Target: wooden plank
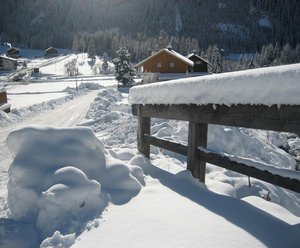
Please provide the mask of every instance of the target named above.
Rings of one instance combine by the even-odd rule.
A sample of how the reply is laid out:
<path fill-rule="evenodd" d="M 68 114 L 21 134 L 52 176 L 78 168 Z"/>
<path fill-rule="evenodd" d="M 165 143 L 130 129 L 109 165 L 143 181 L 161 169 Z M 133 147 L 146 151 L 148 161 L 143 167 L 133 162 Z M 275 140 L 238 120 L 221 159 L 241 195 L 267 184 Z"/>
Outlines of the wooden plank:
<path fill-rule="evenodd" d="M 142 117 L 140 114 L 138 117 L 138 131 L 137 135 L 138 147 L 138 151 L 144 155 L 145 157 L 149 159 L 150 157 L 150 145 L 149 141 L 145 138 L 145 135 L 150 135 L 150 133 L 151 119 L 148 117 Z"/>
<path fill-rule="evenodd" d="M 140 112 L 142 116 L 159 118 L 180 120 L 211 124 L 231 126 L 278 131 L 282 131 L 296 133 L 300 134 L 300 105 L 281 105 L 280 108 L 276 105 L 269 106 L 257 105 L 232 105 L 232 106 L 208 104 L 209 105 L 197 105 L 193 104 L 187 105 L 183 104 L 175 105 L 153 105 L 147 104 L 145 105 L 132 105 L 132 111 L 134 115 L 137 115 L 137 110 L 140 106 Z"/>
<path fill-rule="evenodd" d="M 188 150 L 187 146 L 177 143 L 161 139 L 152 136 L 146 135 L 145 134 L 145 139 L 152 145 L 177 153 L 182 155 L 187 156 Z"/>
<path fill-rule="evenodd" d="M 266 182 L 274 184 L 287 189 L 295 191 L 300 193 L 300 180 L 292 179 L 278 175 L 271 174 L 270 172 L 260 170 L 254 167 L 248 166 L 231 160 L 227 157 L 213 152 L 207 153 L 199 149 L 199 155 L 201 159 L 207 162 L 218 166 L 227 169 L 255 178 L 262 180 Z"/>
<path fill-rule="evenodd" d="M 187 168 L 187 169 L 191 171 L 194 177 L 198 178 L 201 182 L 205 183 L 205 177 L 206 163 L 202 160 L 201 159 L 198 152 L 198 146 L 201 146 L 206 147 L 207 145 L 207 124 L 197 123 L 193 122 L 189 122 L 188 144 Z"/>

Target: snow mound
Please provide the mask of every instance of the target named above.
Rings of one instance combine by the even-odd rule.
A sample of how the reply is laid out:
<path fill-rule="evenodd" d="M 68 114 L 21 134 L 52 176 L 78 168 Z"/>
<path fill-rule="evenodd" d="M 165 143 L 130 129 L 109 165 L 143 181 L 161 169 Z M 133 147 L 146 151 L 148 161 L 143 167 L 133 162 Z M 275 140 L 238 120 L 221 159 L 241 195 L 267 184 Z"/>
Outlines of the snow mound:
<path fill-rule="evenodd" d="M 102 143 L 95 136 L 91 129 L 82 127 L 70 128 L 27 127 L 11 133 L 7 139 L 7 144 L 10 150 L 16 154 L 15 158 L 10 167 L 9 172 L 8 195 L 8 204 L 12 219 L 32 222 L 34 223 L 42 239 L 51 236 L 57 230 L 64 234 L 77 233 L 84 227 L 87 222 L 103 211 L 110 201 L 116 204 L 124 204 L 140 192 L 143 175 L 128 167 L 120 160 L 115 158 L 104 148 Z"/>
<path fill-rule="evenodd" d="M 71 246 L 75 241 L 75 234 L 71 234 L 63 236 L 64 235 L 61 235 L 59 231 L 56 231 L 53 235 L 53 236 L 48 238 L 44 240 L 40 246 L 40 248 L 66 248 Z"/>

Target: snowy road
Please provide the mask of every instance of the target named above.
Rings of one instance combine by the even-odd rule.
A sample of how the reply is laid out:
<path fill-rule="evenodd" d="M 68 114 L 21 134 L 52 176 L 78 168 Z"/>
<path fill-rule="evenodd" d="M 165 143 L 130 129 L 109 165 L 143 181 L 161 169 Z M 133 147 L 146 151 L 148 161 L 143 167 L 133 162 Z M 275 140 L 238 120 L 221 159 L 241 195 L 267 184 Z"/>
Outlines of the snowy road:
<path fill-rule="evenodd" d="M 34 117 L 27 119 L 23 121 L 4 128 L 1 128 L 0 133 L 0 159 L 1 157 L 0 166 L 0 207 L 4 206 L 6 201 L 7 195 L 6 187 L 8 180 L 8 176 L 7 172 L 12 160 L 12 154 L 8 150 L 6 146 L 6 139 L 10 132 L 23 127 L 31 125 L 38 125 L 60 127 L 68 127 L 77 125 L 82 120 L 89 109 L 91 103 L 92 103 L 99 92 L 98 90 L 76 98 L 56 108 L 52 111 L 45 112 Z M 0 218 L 5 215 L 6 209 L 0 209 Z"/>

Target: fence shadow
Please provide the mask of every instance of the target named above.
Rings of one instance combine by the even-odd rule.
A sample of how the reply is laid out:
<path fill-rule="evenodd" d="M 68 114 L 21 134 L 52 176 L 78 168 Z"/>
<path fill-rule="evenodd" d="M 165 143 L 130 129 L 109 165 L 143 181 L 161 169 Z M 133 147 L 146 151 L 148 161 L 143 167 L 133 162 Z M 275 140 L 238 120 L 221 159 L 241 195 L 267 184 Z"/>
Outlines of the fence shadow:
<path fill-rule="evenodd" d="M 291 225 L 244 201 L 227 196 L 217 194 L 208 190 L 205 185 L 199 182 L 190 175 L 188 171 L 184 171 L 174 174 L 161 169 L 153 165 L 145 158 L 145 162 L 142 166 L 144 173 L 160 181 L 165 186 L 184 197 L 185 197 L 214 213 L 224 218 L 233 224 L 243 229 L 266 245 L 268 247 L 293 247 L 300 242 L 300 224 L 295 225 Z"/>

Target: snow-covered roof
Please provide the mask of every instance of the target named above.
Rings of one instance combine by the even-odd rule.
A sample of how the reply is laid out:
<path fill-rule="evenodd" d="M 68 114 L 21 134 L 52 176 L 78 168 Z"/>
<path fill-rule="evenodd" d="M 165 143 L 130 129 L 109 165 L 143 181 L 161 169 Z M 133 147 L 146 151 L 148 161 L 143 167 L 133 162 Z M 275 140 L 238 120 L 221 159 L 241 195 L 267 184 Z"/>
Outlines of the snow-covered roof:
<path fill-rule="evenodd" d="M 225 104 L 229 106 L 233 104 L 258 104 L 269 105 L 277 104 L 300 105 L 300 64 L 289 65 L 256 69 L 197 77 L 185 79 L 174 80 L 166 82 L 161 82 L 147 85 L 137 86 L 130 89 L 129 100 L 131 104 L 196 104 L 200 105 L 205 104 Z"/>
<path fill-rule="evenodd" d="M 210 64 L 210 62 L 206 60 L 199 55 L 195 53 L 192 53 L 186 56 L 189 60 L 192 56 L 196 56 L 197 57 L 208 64 Z"/>
<path fill-rule="evenodd" d="M 18 60 L 10 57 L 8 57 L 5 55 L 0 55 L 0 58 L 13 61 L 17 61 Z"/>
<path fill-rule="evenodd" d="M 194 62 L 182 55 L 172 49 L 165 48 L 163 49 L 162 49 L 156 53 L 155 53 L 149 57 L 142 61 L 137 64 L 136 63 L 136 67 L 140 66 L 146 62 L 150 60 L 154 57 L 164 52 L 170 55 L 175 57 L 190 66 L 194 66 Z"/>

